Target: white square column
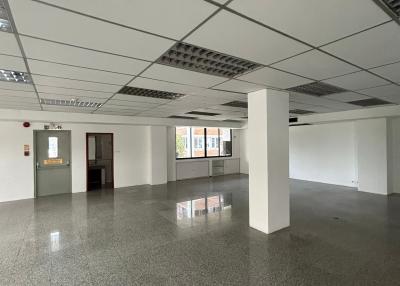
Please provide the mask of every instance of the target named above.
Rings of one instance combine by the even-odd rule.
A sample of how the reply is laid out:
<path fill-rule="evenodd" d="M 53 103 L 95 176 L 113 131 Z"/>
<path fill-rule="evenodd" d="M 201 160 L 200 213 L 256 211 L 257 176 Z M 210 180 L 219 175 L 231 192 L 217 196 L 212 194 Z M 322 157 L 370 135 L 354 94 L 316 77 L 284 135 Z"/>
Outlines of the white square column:
<path fill-rule="evenodd" d="M 248 94 L 248 135 L 249 179 L 249 226 L 268 234 L 289 226 L 290 222 L 289 195 L 289 129 L 288 125 L 289 111 L 289 94 L 284 92 L 264 89 L 259 91 L 253 92 Z"/>

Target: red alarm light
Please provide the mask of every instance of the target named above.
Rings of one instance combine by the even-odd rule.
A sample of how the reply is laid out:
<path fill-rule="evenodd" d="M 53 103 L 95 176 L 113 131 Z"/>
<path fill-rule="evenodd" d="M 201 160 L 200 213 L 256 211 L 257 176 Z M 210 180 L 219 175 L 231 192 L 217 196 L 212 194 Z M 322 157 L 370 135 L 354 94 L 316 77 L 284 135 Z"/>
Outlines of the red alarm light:
<path fill-rule="evenodd" d="M 24 121 L 23 126 L 26 128 L 30 127 L 30 123 L 29 122 L 25 122 Z"/>

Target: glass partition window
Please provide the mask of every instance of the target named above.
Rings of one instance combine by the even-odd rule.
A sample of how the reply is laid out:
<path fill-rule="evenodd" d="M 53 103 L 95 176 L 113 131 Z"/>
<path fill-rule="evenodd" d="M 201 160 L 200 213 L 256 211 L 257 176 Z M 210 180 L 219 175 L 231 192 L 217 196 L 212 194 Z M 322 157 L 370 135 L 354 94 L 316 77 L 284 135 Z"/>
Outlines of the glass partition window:
<path fill-rule="evenodd" d="M 220 138 L 220 156 L 231 156 L 232 154 L 232 146 L 231 133 L 231 129 L 224 128 L 220 128 L 219 130 Z"/>
<path fill-rule="evenodd" d="M 48 158 L 58 158 L 58 137 L 48 137 Z"/>
<path fill-rule="evenodd" d="M 231 129 L 227 128 L 213 128 L 191 127 L 176 127 L 176 158 L 179 159 L 201 158 L 214 157 L 221 157 L 232 156 L 232 148 Z"/>

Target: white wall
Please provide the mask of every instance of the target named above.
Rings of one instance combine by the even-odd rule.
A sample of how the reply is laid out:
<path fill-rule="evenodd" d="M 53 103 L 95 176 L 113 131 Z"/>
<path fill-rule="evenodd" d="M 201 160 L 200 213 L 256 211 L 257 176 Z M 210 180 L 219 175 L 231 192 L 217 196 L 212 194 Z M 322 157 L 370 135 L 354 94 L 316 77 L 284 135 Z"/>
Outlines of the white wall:
<path fill-rule="evenodd" d="M 315 125 L 290 127 L 289 132 L 289 148 L 290 178 L 333 184 L 348 186 L 356 186 L 356 179 L 357 175 L 355 167 L 356 156 L 355 151 L 354 122 L 344 122 L 340 123 Z"/>
<path fill-rule="evenodd" d="M 393 118 L 388 120 L 388 187 L 389 193 L 400 193 L 400 118 Z"/>
<path fill-rule="evenodd" d="M 387 156 L 387 128 L 386 119 L 373 119 L 356 121 L 355 126 L 356 128 L 358 168 L 358 187 L 360 191 L 382 194 L 388 194 L 388 180 L 387 163 L 388 165 Z"/>
<path fill-rule="evenodd" d="M 163 184 L 167 183 L 167 128 L 164 126 L 151 126 L 149 134 L 150 138 L 149 139 L 150 144 L 149 161 L 150 166 L 148 174 L 150 175 L 149 182 L 152 185 Z"/>
<path fill-rule="evenodd" d="M 247 174 L 249 174 L 249 169 L 248 154 L 247 141 L 248 131 L 247 127 L 243 129 L 240 129 L 239 133 L 240 139 L 240 173 Z"/>
<path fill-rule="evenodd" d="M 149 183 L 148 169 L 149 139 L 148 135 L 150 127 L 142 126 L 68 124 L 63 124 L 63 130 L 71 130 L 71 142 L 72 156 L 71 160 L 72 176 L 72 192 L 82 192 L 86 191 L 86 132 L 97 132 L 114 133 L 114 177 L 115 187 L 121 187 L 145 184 Z M 43 123 L 35 123 L 29 128 L 23 128 L 21 122 L 0 122 L 0 132 L 5 135 L 0 142 L 0 182 L 2 182 L 0 188 L 0 201 L 5 201 L 29 198 L 34 197 L 34 177 L 33 146 L 33 130 L 37 129 L 39 130 L 43 129 Z M 31 154 L 28 158 L 23 156 L 23 144 L 29 144 L 31 149 Z"/>

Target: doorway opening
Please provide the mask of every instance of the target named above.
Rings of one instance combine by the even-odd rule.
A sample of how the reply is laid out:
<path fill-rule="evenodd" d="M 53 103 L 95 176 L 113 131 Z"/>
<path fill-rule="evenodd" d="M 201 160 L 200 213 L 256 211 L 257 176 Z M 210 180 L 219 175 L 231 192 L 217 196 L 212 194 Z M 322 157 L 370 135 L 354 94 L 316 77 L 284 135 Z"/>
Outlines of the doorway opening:
<path fill-rule="evenodd" d="M 86 133 L 86 156 L 87 174 L 86 178 L 87 182 L 87 191 L 91 191 L 98 190 L 114 188 L 114 168 L 113 133 Z"/>

